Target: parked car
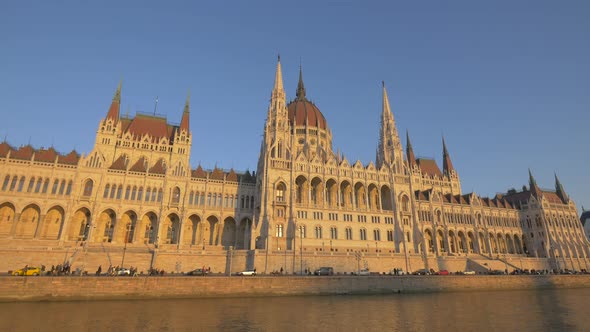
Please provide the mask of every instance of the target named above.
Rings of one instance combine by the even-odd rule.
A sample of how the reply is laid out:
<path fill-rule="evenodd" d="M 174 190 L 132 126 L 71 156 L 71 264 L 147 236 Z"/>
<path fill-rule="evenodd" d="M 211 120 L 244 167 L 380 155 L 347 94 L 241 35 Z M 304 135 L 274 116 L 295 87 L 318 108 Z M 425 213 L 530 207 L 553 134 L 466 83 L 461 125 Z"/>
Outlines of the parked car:
<path fill-rule="evenodd" d="M 237 272 L 236 275 L 241 276 L 254 276 L 256 275 L 256 271 L 254 270 L 244 270 L 246 271 Z"/>
<path fill-rule="evenodd" d="M 366 276 L 370 275 L 369 269 L 362 269 L 358 271 L 354 271 L 353 274 L 360 276 Z"/>
<path fill-rule="evenodd" d="M 392 269 L 389 273 L 389 275 L 396 275 L 400 276 L 405 274 L 406 273 L 402 270 L 404 269 L 399 269 L 395 268 L 397 269 Z"/>
<path fill-rule="evenodd" d="M 186 275 L 197 276 L 203 276 L 208 274 L 210 272 L 206 269 L 200 268 L 196 268 L 198 269 L 195 269 L 186 273 Z"/>
<path fill-rule="evenodd" d="M 114 275 L 119 276 L 127 276 L 131 275 L 131 273 L 130 269 L 126 268 L 119 268 L 114 271 Z"/>
<path fill-rule="evenodd" d="M 418 270 L 414 272 L 413 271 L 413 275 L 429 275 L 431 274 L 429 270 L 427 269 L 420 269 Z"/>
<path fill-rule="evenodd" d="M 334 272 L 332 267 L 320 267 L 320 268 L 314 271 L 314 275 L 319 275 L 317 276 L 326 275 L 333 275 L 334 273 Z"/>
<path fill-rule="evenodd" d="M 475 271 L 471 270 L 465 270 L 467 271 L 463 271 L 462 274 L 467 275 L 475 275 L 476 273 Z"/>
<path fill-rule="evenodd" d="M 491 275 L 504 275 L 505 273 L 505 271 L 501 270 L 493 270 L 488 273 Z"/>
<path fill-rule="evenodd" d="M 447 270 L 441 270 L 437 272 L 436 271 L 436 275 L 449 275 L 449 271 Z"/>
<path fill-rule="evenodd" d="M 38 267 L 24 267 L 26 268 L 19 269 L 13 272 L 12 274 L 15 276 L 39 276 L 41 273 L 41 269 Z"/>

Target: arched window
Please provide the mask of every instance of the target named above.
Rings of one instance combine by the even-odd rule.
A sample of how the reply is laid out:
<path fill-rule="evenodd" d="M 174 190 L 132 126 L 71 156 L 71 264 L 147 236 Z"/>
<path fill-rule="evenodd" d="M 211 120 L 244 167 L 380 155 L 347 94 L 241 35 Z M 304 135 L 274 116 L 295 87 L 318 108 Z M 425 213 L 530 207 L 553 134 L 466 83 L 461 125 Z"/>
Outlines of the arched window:
<path fill-rule="evenodd" d="M 277 224 L 276 227 L 276 237 L 280 237 L 279 238 L 283 237 L 283 225 L 281 224 Z"/>
<path fill-rule="evenodd" d="M 402 206 L 402 211 L 405 212 L 409 212 L 409 201 L 408 197 L 404 195 L 401 200 Z"/>
<path fill-rule="evenodd" d="M 163 197 L 163 193 L 162 189 L 159 189 L 158 194 L 157 201 L 160 202 L 161 202 Z"/>
<path fill-rule="evenodd" d="M 122 193 L 122 185 L 119 185 L 117 189 L 116 199 L 119 199 L 117 200 L 121 199 Z"/>
<path fill-rule="evenodd" d="M 178 204 L 180 200 L 180 189 L 178 187 L 174 187 L 172 193 L 172 203 L 174 204 Z"/>
<path fill-rule="evenodd" d="M 360 229 L 360 240 L 367 240 L 366 231 L 366 229 Z"/>
<path fill-rule="evenodd" d="M 116 185 L 113 185 L 111 188 L 110 196 L 109 197 L 110 199 L 114 199 L 115 198 L 116 190 Z"/>
<path fill-rule="evenodd" d="M 55 179 L 53 184 L 51 194 L 53 195 L 57 194 L 59 184 L 59 180 L 57 179 Z"/>
<path fill-rule="evenodd" d="M 135 186 L 133 186 L 131 194 L 131 196 L 130 200 L 132 200 L 132 201 L 136 199 L 137 189 L 137 187 Z"/>
<path fill-rule="evenodd" d="M 127 186 L 126 189 L 125 195 L 124 199 L 127 200 L 129 199 L 130 195 L 130 186 Z"/>
<path fill-rule="evenodd" d="M 10 177 L 8 174 L 5 178 L 4 182 L 3 183 L 2 190 L 5 191 L 7 190 L 9 182 L 10 182 Z"/>
<path fill-rule="evenodd" d="M 142 200 L 143 196 L 143 187 L 139 187 L 138 191 L 137 200 L 140 201 Z"/>
<path fill-rule="evenodd" d="M 374 240 L 376 241 L 380 241 L 380 231 L 379 229 L 375 229 L 374 232 Z"/>
<path fill-rule="evenodd" d="M 152 192 L 151 201 L 154 202 L 155 202 L 157 197 L 157 193 L 156 188 L 153 188 Z"/>
<path fill-rule="evenodd" d="M 18 178 L 15 174 L 15 176 L 13 176 L 10 186 L 10 191 L 14 191 L 18 180 Z"/>
<path fill-rule="evenodd" d="M 47 193 L 48 188 L 49 184 L 49 179 L 46 179 L 43 185 L 42 193 Z"/>
<path fill-rule="evenodd" d="M 104 193 L 103 194 L 103 198 L 106 198 L 104 199 L 108 198 L 109 190 L 110 192 L 110 184 L 107 184 L 105 187 Z"/>
<path fill-rule="evenodd" d="M 71 193 L 72 187 L 72 182 L 71 179 L 68 183 L 66 190 L 66 195 L 68 195 L 68 197 Z"/>
<path fill-rule="evenodd" d="M 35 182 L 35 178 L 33 177 L 32 177 L 29 182 L 28 189 L 27 187 L 27 192 L 32 192 L 34 187 Z"/>
<path fill-rule="evenodd" d="M 93 181 L 90 179 L 88 179 L 85 183 L 84 187 L 83 196 L 85 196 L 87 197 L 92 195 L 93 187 Z"/>
<path fill-rule="evenodd" d="M 150 199 L 151 195 L 151 189 L 149 186 L 146 190 L 145 200 L 147 203 Z"/>
<path fill-rule="evenodd" d="M 283 183 L 279 183 L 277 186 L 276 193 L 276 200 L 279 202 L 284 202 L 285 200 L 285 192 L 286 188 L 284 184 Z"/>
<path fill-rule="evenodd" d="M 315 236 L 317 239 L 321 239 L 322 237 L 322 227 L 320 226 L 316 226 L 315 229 Z"/>
<path fill-rule="evenodd" d="M 64 193 L 66 183 L 65 180 L 62 180 L 60 184 L 59 193 L 59 195 L 63 195 Z"/>
<path fill-rule="evenodd" d="M 330 238 L 333 239 L 338 239 L 338 235 L 337 228 L 335 227 L 331 227 L 330 230 Z"/>
<path fill-rule="evenodd" d="M 18 192 L 22 192 L 25 182 L 25 178 L 24 176 L 20 178 L 19 184 L 17 190 Z"/>
<path fill-rule="evenodd" d="M 40 192 L 43 180 L 40 176 L 37 180 L 36 188 L 35 189 L 35 193 L 39 193 Z"/>

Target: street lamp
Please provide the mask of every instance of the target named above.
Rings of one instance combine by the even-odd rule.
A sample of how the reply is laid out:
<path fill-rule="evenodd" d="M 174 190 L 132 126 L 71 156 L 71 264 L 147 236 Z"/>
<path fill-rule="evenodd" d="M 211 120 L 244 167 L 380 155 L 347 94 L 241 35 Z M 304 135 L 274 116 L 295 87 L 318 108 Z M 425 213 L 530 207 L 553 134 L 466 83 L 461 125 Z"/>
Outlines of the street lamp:
<path fill-rule="evenodd" d="M 232 274 L 232 265 L 233 255 L 233 251 L 234 247 L 232 246 L 229 247 L 230 253 L 229 270 L 229 274 L 230 278 Z"/>
<path fill-rule="evenodd" d="M 122 269 L 124 266 L 124 262 L 126 251 L 127 244 L 129 237 L 129 233 L 131 228 L 131 224 L 129 222 L 126 226 L 126 231 L 124 241 L 124 245 L 122 258 L 121 267 Z"/>

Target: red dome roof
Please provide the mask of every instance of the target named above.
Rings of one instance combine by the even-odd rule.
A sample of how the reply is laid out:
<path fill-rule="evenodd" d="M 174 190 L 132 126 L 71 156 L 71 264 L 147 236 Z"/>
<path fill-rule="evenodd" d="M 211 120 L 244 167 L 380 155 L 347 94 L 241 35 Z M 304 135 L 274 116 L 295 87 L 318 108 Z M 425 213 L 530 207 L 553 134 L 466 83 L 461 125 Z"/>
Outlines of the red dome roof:
<path fill-rule="evenodd" d="M 316 127 L 322 129 L 327 129 L 326 121 L 323 115 L 315 105 L 309 101 L 303 98 L 302 99 L 298 98 L 290 103 L 288 106 L 288 114 L 290 123 L 293 127 L 298 126 L 303 126 L 307 125 L 310 127 Z"/>
<path fill-rule="evenodd" d="M 289 120 L 292 126 L 303 126 L 316 127 L 320 129 L 327 129 L 326 121 L 323 115 L 315 105 L 306 99 L 306 93 L 302 77 L 302 69 L 300 68 L 298 85 L 296 95 L 296 99 L 289 103 L 288 108 L 288 114 Z"/>

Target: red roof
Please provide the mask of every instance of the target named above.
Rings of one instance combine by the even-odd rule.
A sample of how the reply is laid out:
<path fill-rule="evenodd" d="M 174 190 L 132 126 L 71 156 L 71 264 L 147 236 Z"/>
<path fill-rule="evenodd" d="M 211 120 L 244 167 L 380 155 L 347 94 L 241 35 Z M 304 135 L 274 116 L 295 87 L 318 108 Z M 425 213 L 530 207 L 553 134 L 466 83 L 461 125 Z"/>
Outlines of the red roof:
<path fill-rule="evenodd" d="M 442 177 L 442 173 L 439 168 L 434 159 L 428 159 L 420 158 L 416 160 L 416 161 L 422 172 L 423 173 L 432 176 Z"/>
<path fill-rule="evenodd" d="M 35 161 L 46 162 L 51 163 L 55 162 L 58 154 L 57 153 L 54 148 L 50 148 L 46 150 L 44 149 L 40 149 L 35 152 Z"/>
<path fill-rule="evenodd" d="M 156 174 L 165 174 L 166 172 L 166 170 L 163 159 L 159 159 L 154 166 L 150 168 L 149 173 Z"/>
<path fill-rule="evenodd" d="M 80 156 L 75 150 L 72 150 L 69 154 L 65 155 L 59 155 L 58 158 L 58 163 L 61 164 L 77 165 L 79 160 Z"/>
<path fill-rule="evenodd" d="M 141 157 L 129 170 L 135 172 L 146 172 L 147 170 L 146 165 L 146 161 L 145 157 Z"/>
<path fill-rule="evenodd" d="M 126 159 L 127 159 L 125 155 L 120 155 L 110 167 L 110 169 L 117 170 L 126 170 Z"/>
<path fill-rule="evenodd" d="M 216 167 L 211 174 L 210 178 L 212 179 L 219 180 L 224 180 L 224 172 Z"/>
<path fill-rule="evenodd" d="M 7 156 L 9 151 L 14 150 L 8 143 L 4 142 L 2 143 L 0 143 L 0 157 L 4 158 L 5 157 Z"/>
<path fill-rule="evenodd" d="M 13 153 L 11 154 L 11 158 L 16 159 L 26 160 L 30 160 L 33 156 L 34 150 L 31 145 L 27 145 L 22 147 L 21 147 Z"/>
<path fill-rule="evenodd" d="M 199 167 L 197 169 L 192 171 L 191 174 L 192 177 L 197 178 L 207 178 L 207 173 L 203 170 L 201 166 L 197 166 Z"/>
<path fill-rule="evenodd" d="M 137 138 L 140 138 L 146 134 L 149 135 L 153 142 L 165 137 L 172 141 L 174 132 L 175 126 L 168 124 L 166 118 L 137 113 L 134 119 L 122 119 L 122 124 L 123 132 L 129 132 Z"/>
<path fill-rule="evenodd" d="M 288 104 L 288 115 L 290 122 L 292 126 L 303 126 L 308 125 L 311 127 L 316 127 L 322 129 L 326 129 L 327 125 L 326 121 L 323 115 L 315 105 L 309 101 L 305 99 L 297 99 Z"/>
<path fill-rule="evenodd" d="M 231 169 L 227 176 L 227 181 L 231 181 L 236 182 L 238 181 L 238 179 L 237 175 L 233 169 Z"/>

